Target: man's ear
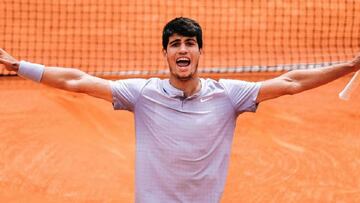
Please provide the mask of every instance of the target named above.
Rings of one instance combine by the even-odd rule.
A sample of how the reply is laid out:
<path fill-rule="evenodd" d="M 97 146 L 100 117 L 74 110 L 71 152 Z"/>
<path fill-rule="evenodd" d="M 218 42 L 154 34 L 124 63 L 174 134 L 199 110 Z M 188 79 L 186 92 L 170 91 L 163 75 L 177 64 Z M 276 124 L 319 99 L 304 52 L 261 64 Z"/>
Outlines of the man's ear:
<path fill-rule="evenodd" d="M 164 49 L 162 50 L 163 52 L 163 56 L 166 57 L 167 53 L 168 52 Z"/>
<path fill-rule="evenodd" d="M 200 54 L 203 54 L 203 50 L 204 49 L 200 48 L 199 49 Z"/>

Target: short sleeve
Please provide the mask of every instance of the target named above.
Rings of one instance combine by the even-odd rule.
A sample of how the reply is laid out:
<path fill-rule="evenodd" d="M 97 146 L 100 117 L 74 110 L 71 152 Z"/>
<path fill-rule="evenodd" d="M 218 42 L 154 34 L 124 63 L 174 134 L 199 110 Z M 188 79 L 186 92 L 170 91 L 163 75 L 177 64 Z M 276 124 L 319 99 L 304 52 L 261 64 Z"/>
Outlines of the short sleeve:
<path fill-rule="evenodd" d="M 141 93 L 141 91 L 145 85 L 147 80 L 145 79 L 125 79 L 123 80 L 111 81 L 110 84 L 112 93 L 113 105 L 114 109 L 117 110 L 126 110 L 133 111 L 135 104 Z"/>
<path fill-rule="evenodd" d="M 261 86 L 261 82 L 250 82 L 239 80 L 221 79 L 219 82 L 221 83 L 227 92 L 230 99 L 237 113 L 248 112 L 255 112 L 258 106 L 256 102 L 257 97 Z"/>

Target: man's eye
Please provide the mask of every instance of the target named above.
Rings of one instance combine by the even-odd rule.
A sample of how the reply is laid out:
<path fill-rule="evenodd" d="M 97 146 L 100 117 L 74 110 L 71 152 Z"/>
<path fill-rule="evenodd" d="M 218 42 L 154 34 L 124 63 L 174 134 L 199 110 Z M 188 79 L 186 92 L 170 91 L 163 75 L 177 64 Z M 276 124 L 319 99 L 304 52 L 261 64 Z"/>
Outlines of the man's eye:
<path fill-rule="evenodd" d="M 177 47 L 181 44 L 179 43 L 175 43 L 171 44 L 171 47 Z"/>

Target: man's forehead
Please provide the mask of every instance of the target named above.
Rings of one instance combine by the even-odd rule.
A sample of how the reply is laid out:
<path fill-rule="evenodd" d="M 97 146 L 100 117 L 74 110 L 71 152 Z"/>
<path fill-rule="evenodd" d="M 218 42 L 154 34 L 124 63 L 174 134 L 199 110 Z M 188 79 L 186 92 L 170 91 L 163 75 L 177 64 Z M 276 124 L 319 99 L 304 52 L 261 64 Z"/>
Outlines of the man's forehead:
<path fill-rule="evenodd" d="M 185 36 L 177 34 L 174 34 L 169 37 L 169 42 L 174 41 L 180 40 L 181 41 L 192 40 L 197 41 L 196 36 L 188 37 L 190 36 Z"/>

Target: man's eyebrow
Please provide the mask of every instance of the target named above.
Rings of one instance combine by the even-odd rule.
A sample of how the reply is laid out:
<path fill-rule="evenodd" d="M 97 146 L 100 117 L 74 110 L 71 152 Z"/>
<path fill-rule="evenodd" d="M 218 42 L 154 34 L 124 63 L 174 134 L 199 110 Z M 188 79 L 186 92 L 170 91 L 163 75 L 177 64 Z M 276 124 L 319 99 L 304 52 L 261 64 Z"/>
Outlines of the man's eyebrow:
<path fill-rule="evenodd" d="M 174 40 L 169 42 L 169 44 L 170 44 L 181 41 L 180 39 L 176 39 Z"/>
<path fill-rule="evenodd" d="M 169 44 L 171 44 L 181 41 L 181 39 L 176 39 L 174 40 L 169 42 Z M 190 42 L 188 41 L 197 42 L 196 40 L 192 38 L 189 38 L 184 41 L 186 42 Z"/>
<path fill-rule="evenodd" d="M 184 41 L 192 41 L 196 42 L 196 40 L 192 38 L 189 38 Z"/>

